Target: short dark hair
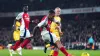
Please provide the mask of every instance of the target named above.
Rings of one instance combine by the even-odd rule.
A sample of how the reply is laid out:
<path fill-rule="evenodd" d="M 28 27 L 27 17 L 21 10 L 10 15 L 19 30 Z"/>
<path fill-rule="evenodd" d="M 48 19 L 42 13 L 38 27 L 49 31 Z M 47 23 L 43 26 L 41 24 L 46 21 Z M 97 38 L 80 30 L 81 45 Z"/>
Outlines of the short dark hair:
<path fill-rule="evenodd" d="M 49 10 L 50 15 L 51 13 L 55 13 L 54 10 Z"/>
<path fill-rule="evenodd" d="M 23 8 L 29 5 L 27 5 L 27 4 L 23 4 Z"/>

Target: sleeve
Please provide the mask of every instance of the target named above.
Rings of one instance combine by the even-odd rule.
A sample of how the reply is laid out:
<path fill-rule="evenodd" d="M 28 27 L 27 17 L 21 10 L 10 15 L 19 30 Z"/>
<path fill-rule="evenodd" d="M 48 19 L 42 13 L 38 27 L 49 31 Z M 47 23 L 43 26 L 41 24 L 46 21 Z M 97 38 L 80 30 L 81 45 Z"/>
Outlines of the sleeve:
<path fill-rule="evenodd" d="M 43 20 L 36 26 L 40 27 L 44 26 L 46 24 L 47 18 L 44 19 L 43 17 L 44 20 Z"/>
<path fill-rule="evenodd" d="M 18 20 L 20 20 L 22 18 L 22 14 L 24 13 L 19 13 L 17 17 L 15 18 Z"/>

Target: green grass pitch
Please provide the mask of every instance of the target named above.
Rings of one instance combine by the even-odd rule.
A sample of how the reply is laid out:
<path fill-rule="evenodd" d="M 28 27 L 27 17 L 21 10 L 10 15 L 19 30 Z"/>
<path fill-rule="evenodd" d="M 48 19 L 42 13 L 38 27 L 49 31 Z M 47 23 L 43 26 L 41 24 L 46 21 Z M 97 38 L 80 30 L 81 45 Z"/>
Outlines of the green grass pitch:
<path fill-rule="evenodd" d="M 80 55 L 84 52 L 88 52 L 90 55 L 91 56 L 100 56 L 100 50 L 68 50 L 69 53 L 73 54 L 73 56 L 82 56 Z M 44 50 L 27 50 L 23 49 L 23 56 L 48 56 L 48 55 L 50 51 L 49 49 L 46 54 L 42 51 Z M 10 52 L 6 49 L 2 50 L 0 50 L 0 56 L 10 56 L 9 53 Z M 65 56 L 60 52 L 59 56 Z M 13 56 L 20 56 L 18 54 L 14 54 Z"/>

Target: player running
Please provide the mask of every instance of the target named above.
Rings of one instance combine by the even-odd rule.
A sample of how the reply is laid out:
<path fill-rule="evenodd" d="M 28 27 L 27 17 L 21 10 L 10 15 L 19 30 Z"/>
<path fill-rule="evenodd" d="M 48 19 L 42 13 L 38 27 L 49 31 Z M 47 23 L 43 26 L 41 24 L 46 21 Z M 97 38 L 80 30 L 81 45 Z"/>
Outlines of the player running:
<path fill-rule="evenodd" d="M 28 10 L 28 6 L 26 5 L 24 5 L 23 10 L 23 12 L 19 13 L 17 17 L 16 18 L 15 23 L 16 21 L 20 22 L 21 26 L 20 24 L 20 40 L 17 41 L 14 45 L 15 46 L 9 46 L 9 50 L 14 50 L 14 52 L 17 48 L 19 49 L 19 52 L 21 52 L 22 48 L 26 46 L 31 40 L 30 38 L 31 36 L 29 30 L 30 17 L 28 13 L 27 14 Z M 21 46 L 19 47 L 21 48 L 19 48 L 17 47 Z M 12 53 L 12 51 L 9 52 Z M 22 56 L 22 54 L 20 55 Z M 16 27 L 15 26 L 15 28 L 16 28 Z"/>
<path fill-rule="evenodd" d="M 50 27 L 50 32 L 51 32 L 57 36 L 58 39 L 60 40 L 60 36 L 62 35 L 62 31 L 61 31 L 61 18 L 60 18 L 61 9 L 58 7 L 55 8 L 55 17 L 54 17 L 54 20 L 52 22 Z M 55 52 L 57 53 L 56 55 L 58 55 L 58 49 L 57 48 L 54 48 L 54 46 L 52 46 L 50 44 L 48 44 L 45 46 L 45 49 L 44 52 L 46 53 L 47 48 L 50 47 L 50 46 L 53 47 L 50 53 L 49 56 L 53 56 L 53 54 L 55 55 Z M 56 49 L 56 50 L 55 49 Z M 54 50 L 55 50 L 55 51 Z"/>
<path fill-rule="evenodd" d="M 20 22 L 16 21 L 16 24 L 14 21 L 15 24 L 13 26 L 15 25 L 15 27 L 13 27 L 13 37 L 14 43 L 19 40 L 20 40 L 20 28 L 19 30 L 20 26 Z M 18 54 L 13 50 L 9 50 L 13 52 L 9 54 L 11 55 L 9 56 L 12 56 L 12 54 Z M 20 45 L 19 48 L 18 47 L 17 51 L 20 56 L 22 53 L 21 51 L 19 52 Z M 10 46 L 15 45 L 13 44 L 10 43 L 10 44 L 7 45 Z"/>
<path fill-rule="evenodd" d="M 55 44 L 58 49 L 62 52 L 64 52 L 62 53 L 66 55 L 64 56 L 71 56 L 66 50 L 63 45 L 62 45 L 60 41 L 56 36 L 56 35 L 50 32 L 50 25 L 52 22 L 55 15 L 55 12 L 52 10 L 50 10 L 48 15 L 43 17 L 40 23 L 34 28 L 34 32 L 32 33 L 34 33 L 36 28 L 38 27 L 41 28 L 41 32 L 42 38 L 44 41 L 48 41 L 52 44 Z"/>
<path fill-rule="evenodd" d="M 20 40 L 20 22 L 16 21 L 14 30 L 13 34 L 13 38 L 15 42 L 19 40 Z"/>

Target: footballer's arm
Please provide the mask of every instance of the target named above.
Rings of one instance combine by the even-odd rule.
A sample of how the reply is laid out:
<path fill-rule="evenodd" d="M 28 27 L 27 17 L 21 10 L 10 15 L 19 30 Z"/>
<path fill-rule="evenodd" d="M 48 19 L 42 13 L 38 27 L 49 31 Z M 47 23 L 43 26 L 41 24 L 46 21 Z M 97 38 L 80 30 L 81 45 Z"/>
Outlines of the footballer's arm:
<path fill-rule="evenodd" d="M 57 28 L 60 34 L 60 35 L 64 35 L 63 34 L 61 30 L 61 23 L 60 22 L 56 22 L 57 26 L 58 24 Z"/>

